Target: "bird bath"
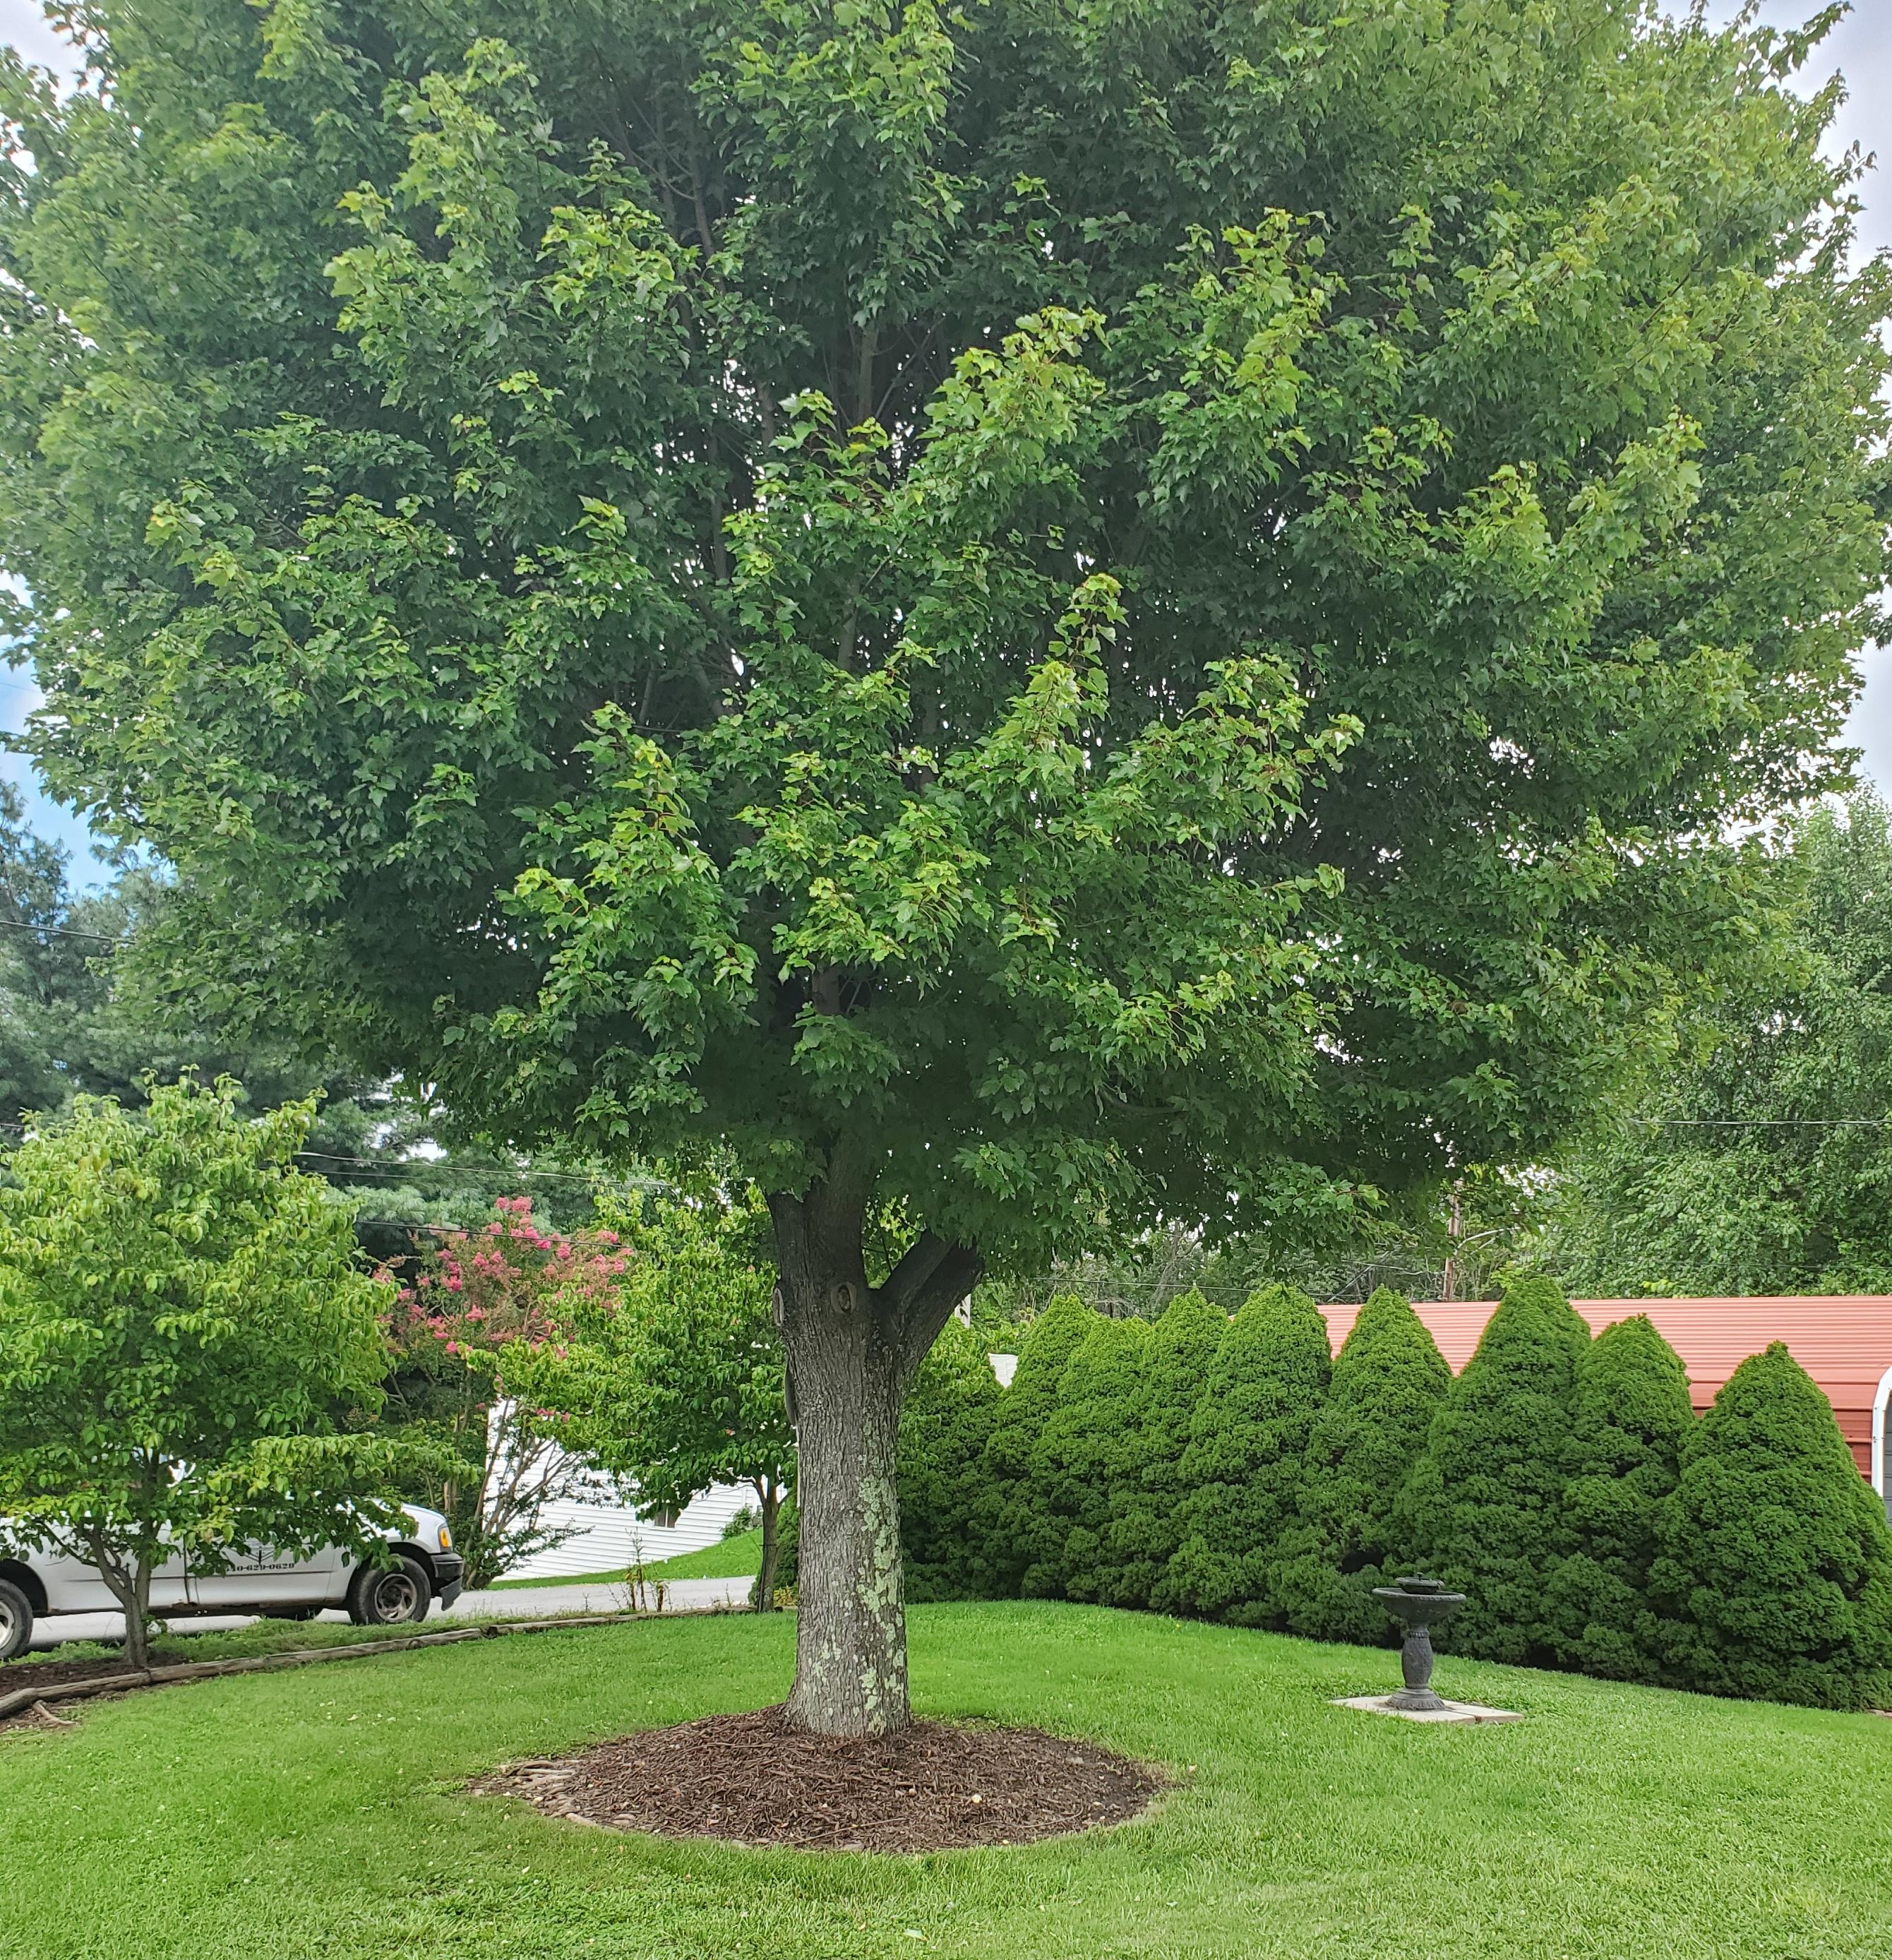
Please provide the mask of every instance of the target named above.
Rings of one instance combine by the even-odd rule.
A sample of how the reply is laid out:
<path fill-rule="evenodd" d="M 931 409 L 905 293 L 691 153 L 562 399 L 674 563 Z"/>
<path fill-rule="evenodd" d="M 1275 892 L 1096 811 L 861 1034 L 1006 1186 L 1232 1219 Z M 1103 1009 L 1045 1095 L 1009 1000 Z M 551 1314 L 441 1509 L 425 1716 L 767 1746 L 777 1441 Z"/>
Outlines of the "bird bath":
<path fill-rule="evenodd" d="M 1392 1585 L 1373 1588 L 1375 1596 L 1406 1628 L 1401 1657 L 1404 1688 L 1385 1700 L 1388 1709 L 1412 1713 L 1445 1711 L 1448 1705 L 1429 1685 L 1435 1658 L 1430 1631 L 1432 1626 L 1444 1621 L 1465 1603 L 1466 1596 L 1447 1590 L 1442 1581 L 1419 1577 L 1405 1577 Z"/>

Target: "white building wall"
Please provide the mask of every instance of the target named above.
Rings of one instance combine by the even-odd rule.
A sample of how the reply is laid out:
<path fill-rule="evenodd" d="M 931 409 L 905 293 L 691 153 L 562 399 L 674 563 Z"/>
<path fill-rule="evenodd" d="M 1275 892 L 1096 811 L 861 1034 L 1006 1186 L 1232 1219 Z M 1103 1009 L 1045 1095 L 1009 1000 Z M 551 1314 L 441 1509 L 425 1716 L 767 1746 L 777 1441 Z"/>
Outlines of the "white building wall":
<path fill-rule="evenodd" d="M 717 1542 L 727 1521 L 745 1506 L 757 1503 L 753 1488 L 744 1484 L 717 1487 L 695 1498 L 673 1526 L 663 1526 L 641 1517 L 633 1507 L 601 1497 L 598 1500 L 561 1500 L 546 1507 L 546 1522 L 573 1532 L 561 1545 L 522 1562 L 507 1573 L 507 1579 L 546 1578 L 613 1571 L 639 1562 L 650 1564 Z"/>

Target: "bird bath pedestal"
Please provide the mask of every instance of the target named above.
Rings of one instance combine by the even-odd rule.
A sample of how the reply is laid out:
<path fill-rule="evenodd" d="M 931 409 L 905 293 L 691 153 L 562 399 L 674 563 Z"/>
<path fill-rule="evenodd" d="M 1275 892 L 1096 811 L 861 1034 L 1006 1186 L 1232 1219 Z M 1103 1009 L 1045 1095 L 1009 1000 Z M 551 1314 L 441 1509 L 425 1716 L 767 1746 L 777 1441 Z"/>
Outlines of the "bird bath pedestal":
<path fill-rule="evenodd" d="M 1452 1724 L 1499 1723 L 1522 1719 L 1516 1713 L 1467 1703 L 1454 1703 L 1442 1698 L 1429 1686 L 1435 1659 L 1429 1630 L 1465 1604 L 1465 1595 L 1449 1592 L 1440 1580 L 1410 1576 L 1374 1589 L 1375 1596 L 1407 1629 L 1401 1657 L 1404 1687 L 1391 1695 L 1345 1698 L 1338 1705 L 1400 1717 L 1417 1722 Z"/>
<path fill-rule="evenodd" d="M 1466 1596 L 1448 1591 L 1442 1581 L 1422 1577 L 1404 1577 L 1392 1585 L 1374 1588 L 1374 1593 L 1389 1613 L 1402 1622 L 1406 1630 L 1401 1653 L 1404 1689 L 1387 1698 L 1391 1709 L 1411 1713 L 1442 1712 L 1448 1704 L 1429 1686 L 1435 1659 L 1429 1628 L 1449 1617 L 1465 1603 Z"/>

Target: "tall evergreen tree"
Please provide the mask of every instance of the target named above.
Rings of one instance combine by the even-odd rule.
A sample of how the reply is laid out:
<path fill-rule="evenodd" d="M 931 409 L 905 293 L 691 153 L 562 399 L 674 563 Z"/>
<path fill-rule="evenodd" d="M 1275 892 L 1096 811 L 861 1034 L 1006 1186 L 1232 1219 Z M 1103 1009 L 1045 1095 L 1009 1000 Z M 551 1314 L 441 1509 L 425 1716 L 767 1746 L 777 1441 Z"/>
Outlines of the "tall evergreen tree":
<path fill-rule="evenodd" d="M 897 1459 L 902 1545 L 909 1600 L 924 1602 L 992 1597 L 997 1583 L 994 1561 L 997 1544 L 997 1492 L 985 1463 L 985 1453 L 1001 1403 L 1001 1392 L 983 1341 L 956 1320 L 949 1323 L 921 1367 L 903 1409 Z"/>
<path fill-rule="evenodd" d="M 1646 1316 L 1634 1316 L 1609 1326 L 1579 1358 L 1573 1398 L 1568 1481 L 1564 1493 L 1564 1529 L 1570 1548 L 1550 1578 L 1550 1616 L 1563 1665 L 1613 1678 L 1658 1679 L 1659 1639 L 1649 1590 L 1661 1508 L 1676 1485 L 1681 1453 L 1696 1421 L 1681 1359 Z"/>
<path fill-rule="evenodd" d="M 1254 1294 L 1232 1320 L 1217 1349 L 1192 1421 L 1181 1471 L 1187 1486 L 1182 1542 L 1171 1562 L 1167 1590 L 1181 1606 L 1248 1625 L 1280 1624 L 1284 1615 L 1279 1591 L 1283 1535 L 1296 1518 L 1309 1434 L 1328 1387 L 1331 1360 L 1325 1322 L 1310 1299 L 1291 1288 L 1271 1284 Z"/>
<path fill-rule="evenodd" d="M 1553 1281 L 1532 1276 L 1510 1285 L 1471 1359 L 1455 1382 L 1431 1426 L 1425 1451 L 1407 1489 L 1414 1549 L 1429 1570 L 1467 1593 L 1468 1604 L 1445 1628 L 1444 1637 L 1458 1650 L 1493 1659 L 1548 1663 L 1556 1656 L 1547 1594 L 1550 1576 L 1570 1545 L 1563 1506 L 1577 1366 L 1589 1342 L 1588 1329 Z"/>
<path fill-rule="evenodd" d="M 1381 1643 L 1391 1637 L 1391 1624 L 1370 1592 L 1394 1564 L 1407 1568 L 1399 1500 L 1449 1389 L 1452 1374 L 1431 1335 L 1404 1296 L 1384 1287 L 1369 1296 L 1334 1362 L 1328 1396 L 1310 1429 L 1299 1515 L 1280 1577 L 1281 1596 L 1290 1630 L 1315 1637 Z"/>
<path fill-rule="evenodd" d="M 1111 1518 L 1100 1558 L 1096 1596 L 1102 1604 L 1166 1608 L 1175 1603 L 1168 1584 L 1169 1563 L 1182 1540 L 1181 1507 L 1187 1488 L 1181 1468 L 1193 1417 L 1219 1344 L 1229 1326 L 1229 1316 L 1194 1288 L 1173 1298 L 1155 1324 L 1143 1363 L 1142 1386 L 1134 1405 L 1121 1478 L 1113 1491 Z"/>
<path fill-rule="evenodd" d="M 1055 1406 L 1033 1445 L 1029 1488 L 1043 1555 L 1024 1573 L 1021 1587 L 1027 1597 L 1097 1598 L 1104 1542 L 1115 1493 L 1134 1463 L 1133 1411 L 1146 1360 L 1150 1323 L 1136 1318 L 1099 1318 L 1061 1373 Z"/>
<path fill-rule="evenodd" d="M 1860 1476 L 1825 1396 L 1780 1342 L 1741 1364 L 1684 1443 L 1679 1481 L 1659 1515 L 1660 1551 L 1651 1570 L 1651 1592 L 1674 1624 L 1670 1659 L 1688 1684 L 1710 1692 L 1842 1707 L 1892 1707 L 1892 1535 L 1882 1502 Z"/>
<path fill-rule="evenodd" d="M 1056 1297 L 1029 1325 L 1011 1385 L 1004 1391 L 985 1449 L 984 1462 L 993 1485 L 999 1528 L 994 1559 L 994 1582 L 1000 1596 L 1015 1596 L 1021 1591 L 1026 1570 L 1055 1555 L 1058 1547 L 1035 1509 L 1031 1480 L 1033 1450 L 1040 1433 L 1056 1408 L 1060 1377 L 1098 1318 L 1084 1302 L 1069 1294 Z"/>

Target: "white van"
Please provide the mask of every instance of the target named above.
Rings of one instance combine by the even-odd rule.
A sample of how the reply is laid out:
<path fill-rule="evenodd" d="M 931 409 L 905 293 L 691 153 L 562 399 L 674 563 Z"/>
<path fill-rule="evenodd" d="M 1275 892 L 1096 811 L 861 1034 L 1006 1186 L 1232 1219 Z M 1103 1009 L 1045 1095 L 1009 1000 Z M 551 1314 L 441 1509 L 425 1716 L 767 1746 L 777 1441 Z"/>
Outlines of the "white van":
<path fill-rule="evenodd" d="M 310 1619 L 325 1608 L 345 1608 L 357 1624 L 385 1625 L 423 1619 L 435 1600 L 449 1607 L 463 1589 L 463 1561 L 453 1550 L 447 1519 L 436 1511 L 407 1506 L 407 1529 L 391 1529 L 386 1534 L 392 1558 L 386 1563 L 362 1562 L 335 1546 L 302 1557 L 288 1556 L 259 1543 L 246 1545 L 222 1571 L 193 1568 L 181 1551 L 153 1573 L 149 1602 L 154 1616 L 167 1621 L 195 1615 L 252 1615 L 291 1619 Z M 27 1651 L 37 1619 L 81 1614 L 117 1613 L 121 1609 L 97 1567 L 52 1552 L 0 1554 L 0 1662 Z M 0 1553 L 6 1544 L 4 1522 L 0 1520 Z"/>

